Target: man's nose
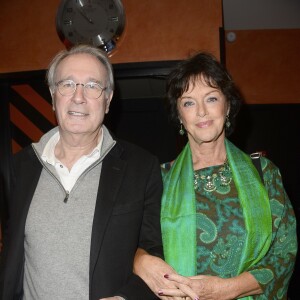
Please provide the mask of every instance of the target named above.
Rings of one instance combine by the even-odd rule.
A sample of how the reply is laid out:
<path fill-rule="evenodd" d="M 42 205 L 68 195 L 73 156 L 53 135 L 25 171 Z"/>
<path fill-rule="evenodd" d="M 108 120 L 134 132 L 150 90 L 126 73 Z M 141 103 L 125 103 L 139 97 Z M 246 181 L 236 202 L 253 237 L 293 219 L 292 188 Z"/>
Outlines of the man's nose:
<path fill-rule="evenodd" d="M 77 84 L 76 85 L 76 89 L 73 95 L 73 97 L 72 97 L 74 102 L 79 103 L 85 102 L 84 91 L 84 84 L 79 83 Z"/>

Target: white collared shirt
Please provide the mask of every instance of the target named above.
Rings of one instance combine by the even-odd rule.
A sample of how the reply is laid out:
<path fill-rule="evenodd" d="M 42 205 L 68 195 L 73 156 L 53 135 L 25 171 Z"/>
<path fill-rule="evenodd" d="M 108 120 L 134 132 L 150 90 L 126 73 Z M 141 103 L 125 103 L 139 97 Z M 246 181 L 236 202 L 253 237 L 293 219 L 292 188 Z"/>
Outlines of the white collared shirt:
<path fill-rule="evenodd" d="M 92 150 L 90 154 L 84 155 L 77 161 L 76 161 L 71 170 L 70 170 L 58 160 L 55 156 L 55 147 L 58 142 L 60 138 L 59 132 L 53 135 L 47 143 L 43 151 L 41 158 L 44 162 L 49 164 L 55 167 L 57 173 L 66 191 L 70 192 L 75 184 L 80 175 L 91 165 L 98 159 L 100 158 L 101 148 L 103 140 L 103 130 L 101 127 L 101 136 L 99 141 L 96 147 Z"/>

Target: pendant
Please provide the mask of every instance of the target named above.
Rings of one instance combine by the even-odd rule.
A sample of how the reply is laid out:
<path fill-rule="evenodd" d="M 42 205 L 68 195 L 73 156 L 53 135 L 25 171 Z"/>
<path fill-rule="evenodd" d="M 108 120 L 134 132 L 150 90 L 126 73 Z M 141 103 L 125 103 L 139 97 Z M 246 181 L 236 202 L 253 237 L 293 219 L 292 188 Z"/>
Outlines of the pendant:
<path fill-rule="evenodd" d="M 202 181 L 203 187 L 203 189 L 207 192 L 212 192 L 216 190 L 217 189 L 228 186 L 231 182 L 232 181 L 231 170 L 226 160 L 224 164 L 221 168 L 220 168 L 218 172 L 211 175 L 200 175 L 196 172 L 194 172 L 194 189 L 197 190 L 200 186 Z"/>
<path fill-rule="evenodd" d="M 230 184 L 232 179 L 233 178 L 229 177 L 224 176 L 221 172 L 220 175 L 221 186 L 226 186 Z"/>
<path fill-rule="evenodd" d="M 215 175 L 214 173 L 212 176 L 207 176 L 206 178 L 206 182 L 204 186 L 204 190 L 208 192 L 211 192 L 215 190 L 216 188 L 215 184 L 214 183 L 214 177 L 213 175 Z"/>

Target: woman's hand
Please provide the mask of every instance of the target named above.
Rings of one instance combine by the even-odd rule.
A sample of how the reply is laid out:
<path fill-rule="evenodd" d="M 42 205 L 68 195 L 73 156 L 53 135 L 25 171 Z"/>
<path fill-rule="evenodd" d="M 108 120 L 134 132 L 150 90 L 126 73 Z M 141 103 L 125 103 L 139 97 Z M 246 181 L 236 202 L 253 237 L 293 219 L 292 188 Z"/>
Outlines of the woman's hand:
<path fill-rule="evenodd" d="M 245 272 L 240 275 L 236 277 L 225 279 L 215 276 L 211 276 L 201 275 L 190 277 L 184 277 L 177 274 L 168 274 L 166 277 L 176 285 L 180 285 L 180 291 L 182 291 L 189 295 L 189 293 L 186 289 L 187 287 L 194 291 L 198 297 L 198 299 L 209 300 L 229 300 L 238 298 L 250 295 L 260 294 L 262 291 L 258 283 L 254 277 L 248 272 Z M 179 296 L 183 295 L 178 293 L 178 290 L 170 289 L 161 289 L 161 293 L 166 296 L 172 296 L 174 295 Z"/>
<path fill-rule="evenodd" d="M 233 299 L 227 292 L 230 283 L 226 281 L 229 279 L 224 279 L 214 276 L 208 276 L 200 275 L 191 277 L 187 277 L 181 276 L 177 274 L 168 274 L 167 276 L 170 281 L 174 282 L 175 286 L 180 286 L 180 290 L 169 289 L 160 289 L 164 296 L 182 296 L 185 294 L 189 294 L 189 290 L 193 290 L 199 299 L 208 300 L 222 300 Z M 196 299 L 195 297 L 191 299 Z"/>
<path fill-rule="evenodd" d="M 135 256 L 134 265 L 134 273 L 143 279 L 149 287 L 160 299 L 165 300 L 180 300 L 185 299 L 185 297 L 191 296 L 191 299 L 196 299 L 197 295 L 188 287 L 183 287 L 185 291 L 189 292 L 187 295 L 185 292 L 178 290 L 182 287 L 180 283 L 168 279 L 163 276 L 166 274 L 176 274 L 172 267 L 170 266 L 163 260 L 161 258 L 150 255 L 145 251 L 141 249 L 138 249 Z M 172 295 L 166 296 L 160 293 L 163 288 L 166 289 L 176 291 Z"/>

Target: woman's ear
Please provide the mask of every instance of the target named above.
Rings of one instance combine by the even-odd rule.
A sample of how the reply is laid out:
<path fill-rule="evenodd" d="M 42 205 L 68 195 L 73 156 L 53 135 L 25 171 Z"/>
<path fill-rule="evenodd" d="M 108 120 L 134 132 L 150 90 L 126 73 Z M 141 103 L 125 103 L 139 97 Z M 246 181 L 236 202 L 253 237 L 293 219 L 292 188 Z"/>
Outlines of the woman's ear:
<path fill-rule="evenodd" d="M 230 104 L 228 100 L 227 102 L 227 104 L 228 108 L 227 106 L 227 111 L 226 115 L 229 116 L 230 112 Z"/>
<path fill-rule="evenodd" d="M 179 112 L 177 109 L 177 117 L 180 124 L 182 124 L 182 120 Z"/>

